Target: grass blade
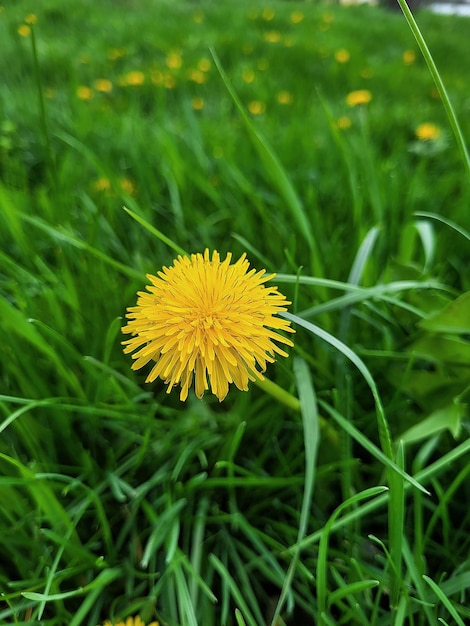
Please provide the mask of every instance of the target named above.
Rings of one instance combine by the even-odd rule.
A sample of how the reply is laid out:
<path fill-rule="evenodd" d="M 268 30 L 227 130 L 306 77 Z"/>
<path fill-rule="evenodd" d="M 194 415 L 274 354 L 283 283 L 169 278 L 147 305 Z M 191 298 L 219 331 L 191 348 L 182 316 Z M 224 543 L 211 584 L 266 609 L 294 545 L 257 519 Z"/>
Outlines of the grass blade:
<path fill-rule="evenodd" d="M 305 479 L 297 542 L 297 548 L 288 569 L 277 605 L 272 619 L 271 626 L 276 626 L 287 595 L 291 586 L 296 566 L 300 556 L 301 543 L 306 533 L 311 510 L 311 503 L 313 492 L 320 430 L 319 425 L 316 396 L 308 367 L 305 361 L 297 357 L 294 361 L 294 371 L 298 390 L 303 426 L 305 453 Z"/>
<path fill-rule="evenodd" d="M 422 34 L 405 0 L 397 0 L 416 41 L 426 62 L 440 96 L 457 143 L 458 148 L 464 163 L 467 174 L 470 180 L 470 158 L 462 131 L 453 107 L 439 72 L 430 51 Z"/>

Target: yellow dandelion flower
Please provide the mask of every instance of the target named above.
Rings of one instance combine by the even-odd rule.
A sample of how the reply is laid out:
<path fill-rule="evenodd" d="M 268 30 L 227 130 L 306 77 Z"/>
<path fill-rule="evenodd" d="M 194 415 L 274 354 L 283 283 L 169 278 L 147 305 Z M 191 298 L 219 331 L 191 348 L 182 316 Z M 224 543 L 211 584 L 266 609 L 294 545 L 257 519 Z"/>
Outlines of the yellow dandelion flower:
<path fill-rule="evenodd" d="M 403 53 L 402 58 L 405 65 L 409 65 L 413 64 L 416 58 L 416 54 L 414 50 L 405 50 Z"/>
<path fill-rule="evenodd" d="M 199 60 L 197 64 L 198 69 L 204 72 L 208 72 L 210 70 L 212 66 L 211 61 L 207 58 L 204 57 Z"/>
<path fill-rule="evenodd" d="M 204 106 L 204 102 L 203 98 L 199 97 L 193 97 L 191 101 L 192 108 L 197 111 L 203 110 Z"/>
<path fill-rule="evenodd" d="M 29 36 L 31 32 L 31 27 L 26 24 L 21 24 L 18 28 L 17 30 L 18 34 L 22 37 L 27 37 Z"/>
<path fill-rule="evenodd" d="M 32 25 L 30 24 L 34 24 L 37 22 L 37 18 L 36 14 L 32 13 L 28 13 L 24 19 L 25 23 Z"/>
<path fill-rule="evenodd" d="M 173 89 L 176 85 L 176 81 L 175 77 L 171 74 L 165 74 L 163 82 L 164 87 L 167 89 Z"/>
<path fill-rule="evenodd" d="M 135 70 L 129 72 L 120 78 L 119 84 L 123 86 L 139 86 L 145 83 L 145 74 L 141 71 Z"/>
<path fill-rule="evenodd" d="M 123 48 L 113 48 L 109 50 L 107 55 L 108 59 L 114 61 L 125 56 L 127 54 L 127 50 Z"/>
<path fill-rule="evenodd" d="M 94 82 L 94 86 L 95 90 L 101 92 L 105 93 L 109 93 L 112 89 L 113 86 L 111 81 L 108 79 L 99 78 L 101 79 L 96 79 Z"/>
<path fill-rule="evenodd" d="M 437 139 L 441 135 L 441 131 L 439 127 L 433 123 L 427 122 L 419 125 L 415 130 L 415 134 L 418 139 L 422 141 L 428 141 Z"/>
<path fill-rule="evenodd" d="M 372 99 L 372 95 L 370 91 L 364 89 L 362 90 L 357 90 L 349 93 L 346 98 L 346 103 L 351 107 L 355 106 L 369 103 Z"/>
<path fill-rule="evenodd" d="M 179 69 L 182 65 L 182 58 L 180 53 L 175 51 L 171 52 L 167 55 L 165 63 L 169 69 Z"/>
<path fill-rule="evenodd" d="M 249 69 L 244 69 L 242 73 L 242 79 L 245 83 L 250 84 L 254 81 L 255 78 L 255 74 L 253 70 Z"/>
<path fill-rule="evenodd" d="M 262 102 L 257 100 L 253 100 L 248 103 L 248 107 L 247 107 L 250 113 L 254 115 L 259 115 L 265 112 L 266 108 L 265 104 Z"/>
<path fill-rule="evenodd" d="M 287 91 L 280 91 L 277 95 L 277 101 L 281 104 L 285 105 L 290 104 L 293 102 L 293 97 L 291 93 Z"/>
<path fill-rule="evenodd" d="M 93 186 L 96 191 L 109 191 L 111 187 L 111 184 L 109 179 L 104 177 L 98 179 L 94 182 Z"/>
<path fill-rule="evenodd" d="M 190 69 L 188 73 L 188 79 L 198 84 L 204 84 L 207 80 L 207 75 L 202 71 L 198 69 Z"/>
<path fill-rule="evenodd" d="M 115 621 L 111 622 L 110 620 L 106 620 L 102 626 L 146 626 L 146 625 L 144 621 L 138 616 L 135 617 L 129 617 L 124 621 Z M 147 625 L 148 626 L 160 626 L 158 621 L 153 621 Z"/>
<path fill-rule="evenodd" d="M 268 7 L 262 10 L 261 17 L 266 21 L 271 21 L 274 19 L 275 15 L 275 11 L 271 8 Z"/>
<path fill-rule="evenodd" d="M 338 49 L 334 54 L 335 60 L 339 63 L 347 63 L 350 59 L 350 52 L 345 49 Z"/>
<path fill-rule="evenodd" d="M 276 43 L 280 41 L 282 36 L 280 32 L 278 31 L 271 31 L 264 33 L 264 37 L 263 35 L 264 40 L 270 43 Z"/>
<path fill-rule="evenodd" d="M 76 94 L 79 99 L 84 100 L 89 100 L 93 98 L 93 91 L 90 87 L 81 85 L 83 86 L 81 86 L 77 87 Z"/>
<path fill-rule="evenodd" d="M 193 254 L 189 257 L 178 256 L 171 267 L 165 267 L 156 276 L 146 275 L 152 284 L 146 287 L 148 292 L 138 292 L 137 305 L 127 309 L 128 324 L 121 329 L 123 333 L 133 335 L 123 343 L 125 353 L 134 352 L 132 369 L 137 370 L 151 362 L 155 362 L 145 382 L 150 382 L 160 377 L 168 386 L 167 393 L 176 385 L 181 385 L 180 400 L 185 401 L 194 376 L 196 396 L 201 398 L 210 385 L 211 391 L 221 402 L 227 394 L 231 382 L 241 390 L 247 391 L 249 381 L 262 380 L 267 364 L 275 361 L 275 353 L 284 356 L 288 354 L 273 342 L 293 346 L 292 341 L 277 333 L 277 330 L 292 332 L 289 321 L 277 316 L 291 303 L 275 287 L 263 285 L 275 275 L 252 269 L 248 272 L 249 264 L 244 253 L 236 263 L 231 263 L 231 253 L 222 262 L 217 251 L 210 254 L 207 248 L 204 253 Z"/>
<path fill-rule="evenodd" d="M 344 130 L 351 127 L 352 123 L 350 118 L 346 116 L 340 116 L 336 121 L 336 127 L 340 129 Z"/>
<path fill-rule="evenodd" d="M 134 182 L 127 178 L 121 178 L 119 181 L 119 185 L 122 191 L 130 195 L 134 195 L 136 191 L 136 188 Z"/>
<path fill-rule="evenodd" d="M 304 19 L 304 15 L 300 10 L 299 12 L 298 10 L 291 13 L 290 18 L 291 23 L 296 24 L 300 23 Z"/>

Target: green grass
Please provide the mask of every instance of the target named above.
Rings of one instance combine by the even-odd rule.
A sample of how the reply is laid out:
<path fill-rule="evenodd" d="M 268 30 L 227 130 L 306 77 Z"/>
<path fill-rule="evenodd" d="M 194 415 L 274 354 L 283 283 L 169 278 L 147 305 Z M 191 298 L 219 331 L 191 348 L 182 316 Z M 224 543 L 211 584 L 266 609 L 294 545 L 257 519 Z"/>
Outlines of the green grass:
<path fill-rule="evenodd" d="M 15 1 L 0 11 L 0 340 L 0 624 L 95 625 L 137 614 L 166 626 L 393 625 L 464 624 L 470 621 L 468 429 L 470 274 L 469 179 L 464 144 L 470 133 L 468 113 L 468 19 L 420 13 L 414 15 L 432 57 L 424 58 L 404 15 L 372 7 L 347 7 L 296 2 L 126 2 L 79 0 L 68 6 L 58 0 Z M 233 388 L 222 404 L 210 395 L 181 404 L 176 389 L 168 396 L 162 383 L 144 384 L 145 374 L 133 372 L 120 344 L 124 314 L 147 279 L 183 251 L 198 252 L 207 248 L 247 255 L 254 267 L 277 273 L 276 283 L 292 302 L 288 316 L 296 323 L 295 349 L 267 370 L 269 381 L 244 393 Z M 371 103 L 349 108 L 345 96 L 359 88 L 371 91 Z M 426 121 L 437 126 L 441 135 L 430 141 L 418 140 L 415 129 Z M 31 33 L 17 31 L 31 11 L 38 17 Z M 99 91 L 99 79 L 111 81 L 111 91 Z M 334 57 L 340 49 L 350 54 L 343 64 Z M 405 64 L 404 51 L 413 51 L 415 60 Z"/>

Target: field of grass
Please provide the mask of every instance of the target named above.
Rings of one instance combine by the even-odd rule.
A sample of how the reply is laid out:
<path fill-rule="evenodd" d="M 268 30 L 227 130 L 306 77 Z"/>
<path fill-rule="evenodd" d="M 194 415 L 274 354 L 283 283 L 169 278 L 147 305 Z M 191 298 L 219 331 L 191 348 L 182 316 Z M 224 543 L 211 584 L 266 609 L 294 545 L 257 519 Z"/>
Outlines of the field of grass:
<path fill-rule="evenodd" d="M 91 0 L 14 0 L 0 9 L 0 340 L 0 624 L 62 626 L 122 624 L 132 615 L 159 626 L 462 625 L 470 622 L 470 451 L 468 401 L 470 382 L 470 174 L 462 139 L 470 137 L 468 19 L 419 13 L 415 16 L 460 125 L 460 135 L 404 15 L 374 7 L 279 1 Z M 286 316 L 295 328 L 294 347 L 267 368 L 267 381 L 240 392 L 233 384 L 222 403 L 208 391 L 200 401 L 191 390 L 185 403 L 160 380 L 146 384 L 147 368 L 134 372 L 121 344 L 125 313 L 153 274 L 170 265 L 180 252 L 201 253 L 207 248 L 238 259 L 245 251 L 253 268 L 277 274 L 272 281 L 292 303 Z"/>

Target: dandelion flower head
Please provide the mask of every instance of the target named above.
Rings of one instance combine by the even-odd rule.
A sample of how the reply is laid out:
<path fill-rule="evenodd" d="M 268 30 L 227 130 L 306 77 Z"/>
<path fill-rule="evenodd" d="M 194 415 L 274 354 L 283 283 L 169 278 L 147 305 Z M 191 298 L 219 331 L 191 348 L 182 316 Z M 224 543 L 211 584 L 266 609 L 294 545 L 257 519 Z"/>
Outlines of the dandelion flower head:
<path fill-rule="evenodd" d="M 428 141 L 437 139 L 441 135 L 441 131 L 439 127 L 435 124 L 430 122 L 426 122 L 419 125 L 415 130 L 415 134 L 418 139 L 422 141 Z"/>
<path fill-rule="evenodd" d="M 353 91 L 347 95 L 346 100 L 347 104 L 352 107 L 359 105 L 367 104 L 372 100 L 372 95 L 370 91 L 365 89 Z"/>
<path fill-rule="evenodd" d="M 194 377 L 196 394 L 199 399 L 209 387 L 221 402 L 226 397 L 231 382 L 241 390 L 247 391 L 249 381 L 261 379 L 268 363 L 275 361 L 275 355 L 288 356 L 275 342 L 292 346 L 292 341 L 275 331 L 292 332 L 289 321 L 278 316 L 290 304 L 275 286 L 264 285 L 275 276 L 251 269 L 244 253 L 234 264 L 230 252 L 222 262 L 217 251 L 210 254 L 207 248 L 204 253 L 193 254 L 189 257 L 179 255 L 171 267 L 164 267 L 156 276 L 146 275 L 152 284 L 146 287 L 147 292 L 138 292 L 137 305 L 127 309 L 128 324 L 121 331 L 132 336 L 123 343 L 125 353 L 133 353 L 132 369 L 137 370 L 151 362 L 155 362 L 145 382 L 160 378 L 168 385 L 167 394 L 174 386 L 181 385 L 180 400 L 185 401 Z"/>

